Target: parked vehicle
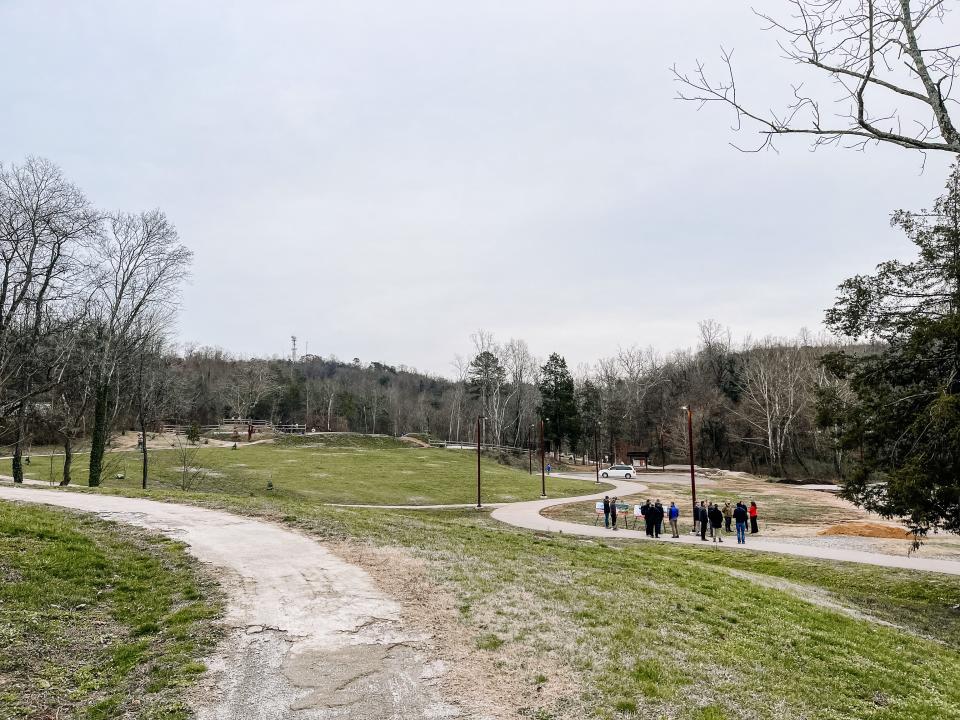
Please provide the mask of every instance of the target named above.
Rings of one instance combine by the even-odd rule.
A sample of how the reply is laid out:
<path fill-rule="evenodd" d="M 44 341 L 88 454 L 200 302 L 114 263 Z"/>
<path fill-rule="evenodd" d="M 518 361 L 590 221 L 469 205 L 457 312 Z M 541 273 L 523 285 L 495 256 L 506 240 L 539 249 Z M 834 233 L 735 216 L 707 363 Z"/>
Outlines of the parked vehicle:
<path fill-rule="evenodd" d="M 614 477 L 619 477 L 627 479 L 631 479 L 634 473 L 634 468 L 630 465 L 612 465 L 608 468 L 601 470 L 601 477 L 605 478 Z"/>

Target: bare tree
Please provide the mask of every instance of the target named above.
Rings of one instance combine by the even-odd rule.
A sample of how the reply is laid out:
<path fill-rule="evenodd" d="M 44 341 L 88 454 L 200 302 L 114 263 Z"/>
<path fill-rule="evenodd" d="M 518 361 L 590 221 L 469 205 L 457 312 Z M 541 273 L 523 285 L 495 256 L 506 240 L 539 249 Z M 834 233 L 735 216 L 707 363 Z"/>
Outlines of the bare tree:
<path fill-rule="evenodd" d="M 802 345 L 794 342 L 768 338 L 759 343 L 745 342 L 744 360 L 738 386 L 742 394 L 741 401 L 734 412 L 746 422 L 753 432 L 743 437 L 742 442 L 760 446 L 768 453 L 771 467 L 776 473 L 784 474 L 784 459 L 801 414 L 813 412 L 814 388 L 818 367 L 818 358 Z"/>
<path fill-rule="evenodd" d="M 643 404 L 649 391 L 664 382 L 664 364 L 662 359 L 652 347 L 641 349 L 633 347 L 626 349 L 621 348 L 618 352 L 617 362 L 626 384 L 628 399 L 626 414 L 631 420 L 634 441 L 639 441 L 642 430 Z"/>
<path fill-rule="evenodd" d="M 205 480 L 207 473 L 199 464 L 199 459 L 200 446 L 191 442 L 185 437 L 177 434 L 175 451 L 178 462 L 177 486 L 180 490 L 187 491 L 195 489 Z"/>
<path fill-rule="evenodd" d="M 57 383 L 50 392 L 50 403 L 47 421 L 49 428 L 59 437 L 63 447 L 64 455 L 60 485 L 68 486 L 72 479 L 73 445 L 76 439 L 84 433 L 95 390 L 95 369 L 97 357 L 93 334 L 87 322 L 80 322 L 73 331 L 74 337 L 70 342 L 74 348 L 69 361 L 59 375 Z"/>
<path fill-rule="evenodd" d="M 98 242 L 97 256 L 100 273 L 94 298 L 99 345 L 94 418 L 91 442 L 89 484 L 94 487 L 100 483 L 103 457 L 109 437 L 116 404 L 111 402 L 111 391 L 117 387 L 115 382 L 119 364 L 143 339 L 137 331 L 142 328 L 161 328 L 169 321 L 177 305 L 180 288 L 193 254 L 179 242 L 176 230 L 161 211 L 153 210 L 137 214 L 118 213 L 110 218 L 107 229 Z"/>
<path fill-rule="evenodd" d="M 456 355 L 452 364 L 455 371 L 453 399 L 450 406 L 448 434 L 448 440 L 454 440 L 460 443 L 460 430 L 462 419 L 462 415 L 469 364 L 462 356 Z"/>
<path fill-rule="evenodd" d="M 945 23 L 950 11 L 948 0 L 786 0 L 791 12 L 788 18 L 778 18 L 764 12 L 755 12 L 779 38 L 779 45 L 787 59 L 830 79 L 837 92 L 834 98 L 807 91 L 800 79 L 792 85 L 792 99 L 783 110 L 763 111 L 740 99 L 733 67 L 733 51 L 721 50 L 725 70 L 722 79 L 710 77 L 701 61 L 691 73 L 671 68 L 681 87 L 677 97 L 702 105 L 716 101 L 733 109 L 736 131 L 749 123 L 764 137 L 750 152 L 772 147 L 777 136 L 796 134 L 813 136 L 814 147 L 836 143 L 860 149 L 871 143 L 885 143 L 922 151 L 934 150 L 960 153 L 960 134 L 951 117 L 960 45 Z"/>
<path fill-rule="evenodd" d="M 511 422 L 513 426 L 513 446 L 519 446 L 524 429 L 523 424 L 523 417 L 525 409 L 524 400 L 532 395 L 533 387 L 529 384 L 533 373 L 534 361 L 526 342 L 518 339 L 510 339 L 504 348 L 505 360 L 505 365 L 509 375 L 511 387 L 516 398 L 514 418 Z M 529 387 L 530 392 L 526 392 Z"/>
<path fill-rule="evenodd" d="M 249 360 L 235 363 L 221 388 L 221 394 L 224 405 L 238 418 L 249 418 L 252 411 L 261 401 L 274 395 L 278 390 L 278 385 L 274 380 L 269 364 L 261 360 Z"/>
<path fill-rule="evenodd" d="M 0 167 L 0 419 L 14 414 L 15 448 L 12 473 L 16 482 L 22 482 L 21 448 L 25 439 L 25 420 L 32 400 L 55 385 L 72 348 L 71 334 L 62 332 L 73 324 L 77 298 L 85 284 L 79 279 L 84 269 L 82 254 L 85 244 L 97 230 L 99 217 L 80 190 L 65 180 L 59 168 L 46 160 L 29 158 L 22 166 Z"/>
<path fill-rule="evenodd" d="M 140 435 L 140 447 L 142 459 L 142 469 L 141 483 L 142 489 L 147 489 L 149 460 L 148 449 L 148 428 L 153 428 L 170 406 L 175 395 L 171 387 L 173 379 L 169 372 L 168 358 L 164 348 L 165 339 L 161 329 L 157 328 L 152 331 L 142 331 L 143 340 L 136 350 L 134 357 L 135 369 L 131 367 L 131 374 L 135 375 L 136 392 L 135 401 L 136 414 Z"/>

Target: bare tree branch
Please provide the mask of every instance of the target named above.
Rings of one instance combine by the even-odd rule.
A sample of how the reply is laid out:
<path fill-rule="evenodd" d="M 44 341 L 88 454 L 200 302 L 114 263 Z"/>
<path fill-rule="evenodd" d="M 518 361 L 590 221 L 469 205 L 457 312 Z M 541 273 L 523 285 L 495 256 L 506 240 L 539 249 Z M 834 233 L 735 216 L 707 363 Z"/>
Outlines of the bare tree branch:
<path fill-rule="evenodd" d="M 787 0 L 793 11 L 788 21 L 755 11 L 766 23 L 766 28 L 780 35 L 778 43 L 788 60 L 827 74 L 840 91 L 839 98 L 822 98 L 804 94 L 802 82 L 793 86 L 794 99 L 782 110 L 761 112 L 740 100 L 732 60 L 734 52 L 721 48 L 721 60 L 726 67 L 723 80 L 710 77 L 699 60 L 691 73 L 672 66 L 674 78 L 679 84 L 678 99 L 697 103 L 700 108 L 716 101 L 733 109 L 735 132 L 754 125 L 762 137 L 754 147 L 737 149 L 752 152 L 774 148 L 774 140 L 781 135 L 813 135 L 813 146 L 838 145 L 862 150 L 869 144 L 885 143 L 916 150 L 960 153 L 960 137 L 949 110 L 958 101 L 951 97 L 960 61 L 960 44 L 934 41 L 926 47 L 921 40 L 921 28 L 931 19 L 940 24 L 928 27 L 932 34 L 943 30 L 947 0 Z M 839 102 L 844 109 L 836 112 L 834 121 L 825 121 L 820 108 Z"/>

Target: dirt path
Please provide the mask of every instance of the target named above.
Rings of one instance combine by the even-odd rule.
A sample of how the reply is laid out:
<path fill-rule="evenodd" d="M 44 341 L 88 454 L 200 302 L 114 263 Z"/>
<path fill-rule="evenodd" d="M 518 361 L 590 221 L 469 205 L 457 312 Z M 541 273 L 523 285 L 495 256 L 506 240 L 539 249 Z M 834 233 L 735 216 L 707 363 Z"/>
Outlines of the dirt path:
<path fill-rule="evenodd" d="M 398 604 L 378 590 L 366 572 L 341 560 L 308 537 L 274 525 L 217 511 L 141 499 L 0 486 L 0 500 L 41 503 L 76 509 L 158 531 L 187 543 L 192 554 L 217 568 L 229 599 L 227 615 L 228 634 L 208 663 L 209 670 L 196 694 L 195 706 L 199 720 L 364 719 L 446 718 L 463 716 L 460 709 L 442 700 L 436 681 L 444 673 L 441 665 L 430 660 L 429 638 L 403 626 Z"/>
<path fill-rule="evenodd" d="M 602 500 L 605 495 L 624 497 L 644 491 L 647 487 L 636 481 L 609 479 L 604 482 L 615 485 L 614 489 L 584 496 L 513 503 L 496 509 L 492 513 L 493 518 L 502 522 L 527 529 L 590 537 L 623 538 L 703 546 L 708 545 L 730 551 L 750 550 L 829 560 L 846 561 L 878 566 L 960 575 L 960 562 L 956 561 L 860 551 L 842 548 L 777 542 L 748 537 L 746 545 L 738 545 L 734 536 L 729 535 L 722 545 L 701 541 L 699 536 L 683 535 L 678 539 L 664 538 L 656 540 L 647 537 L 643 531 L 621 529 L 614 531 L 598 525 L 588 525 L 543 517 L 540 512 L 549 507 L 592 500 Z M 688 508 L 681 518 L 681 526 L 690 527 Z M 674 481 L 658 478 L 657 483 Z"/>

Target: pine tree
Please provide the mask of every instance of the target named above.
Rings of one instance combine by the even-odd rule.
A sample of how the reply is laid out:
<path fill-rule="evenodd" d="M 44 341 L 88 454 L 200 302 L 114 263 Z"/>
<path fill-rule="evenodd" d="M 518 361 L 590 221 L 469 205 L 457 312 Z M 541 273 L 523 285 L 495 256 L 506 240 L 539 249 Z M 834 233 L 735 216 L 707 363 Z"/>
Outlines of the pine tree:
<path fill-rule="evenodd" d="M 579 421 L 575 393 L 574 382 L 564 358 L 553 352 L 541 370 L 541 375 L 538 387 L 541 395 L 540 414 L 544 424 L 544 437 L 550 440 L 553 445 L 555 453 L 559 453 L 563 440 L 579 435 L 574 428 Z"/>
<path fill-rule="evenodd" d="M 932 211 L 894 213 L 893 224 L 902 228 L 919 249 L 918 257 L 911 263 L 892 261 L 880 265 L 875 275 L 854 277 L 841 285 L 839 301 L 827 314 L 828 325 L 842 334 L 886 341 L 880 354 L 835 353 L 824 359 L 828 370 L 849 381 L 855 400 L 838 404 L 835 398 L 824 398 L 819 411 L 821 425 L 839 429 L 841 447 L 861 457 L 844 482 L 844 496 L 886 517 L 904 517 L 919 536 L 934 528 L 960 533 L 960 166 L 955 166 L 949 178 L 946 194 L 937 200 Z"/>

